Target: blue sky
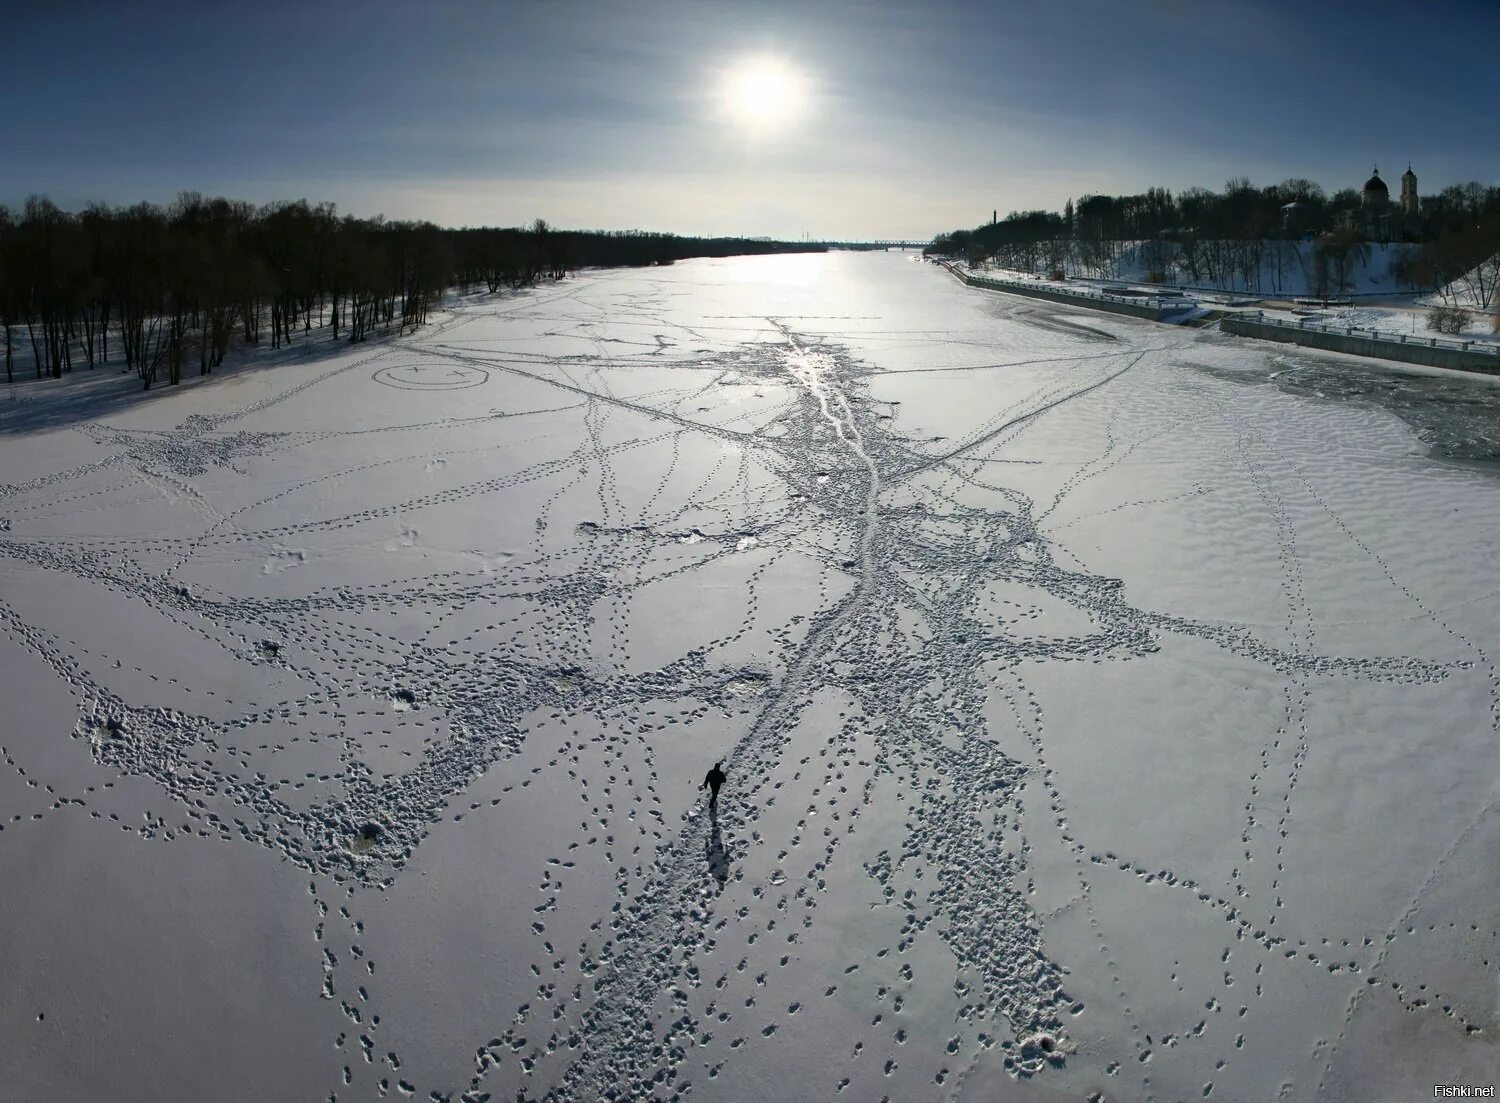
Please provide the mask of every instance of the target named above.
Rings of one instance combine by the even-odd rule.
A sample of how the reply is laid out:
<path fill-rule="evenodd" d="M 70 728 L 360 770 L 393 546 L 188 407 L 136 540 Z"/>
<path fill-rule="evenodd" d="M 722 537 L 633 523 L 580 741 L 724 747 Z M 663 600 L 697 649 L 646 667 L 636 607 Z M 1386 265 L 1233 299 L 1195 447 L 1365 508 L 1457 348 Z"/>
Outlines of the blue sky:
<path fill-rule="evenodd" d="M 0 162 L 0 203 L 44 191 L 62 205 L 169 200 L 182 188 L 249 199 L 331 200 L 348 212 L 462 224 L 517 224 L 539 216 L 561 226 L 824 237 L 918 237 L 987 219 L 990 209 L 1058 208 L 1069 195 L 1200 185 L 1218 188 L 1232 175 L 1269 183 L 1296 174 L 1333 188 L 1360 185 L 1375 162 L 1392 181 L 1412 161 L 1425 191 L 1451 182 L 1500 179 L 1499 4 L 1213 2 L 1209 0 L 1037 0 L 1023 3 L 707 2 L 343 3 L 137 3 L 33 5 L 0 21 L 0 89 L 9 108 Z M 768 59 L 795 78 L 795 109 L 785 121 L 749 127 L 725 106 L 725 81 L 750 59 Z"/>

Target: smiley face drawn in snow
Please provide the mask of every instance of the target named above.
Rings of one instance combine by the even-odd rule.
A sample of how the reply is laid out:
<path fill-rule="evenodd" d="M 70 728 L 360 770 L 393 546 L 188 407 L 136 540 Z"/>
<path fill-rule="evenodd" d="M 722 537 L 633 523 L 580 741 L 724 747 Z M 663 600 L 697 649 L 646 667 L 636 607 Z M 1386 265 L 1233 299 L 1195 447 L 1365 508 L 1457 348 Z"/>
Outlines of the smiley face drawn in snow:
<path fill-rule="evenodd" d="M 380 369 L 372 377 L 375 382 L 398 389 L 416 391 L 456 390 L 479 386 L 488 380 L 490 374 L 483 369 L 467 365 L 439 362 L 429 362 L 392 366 Z"/>

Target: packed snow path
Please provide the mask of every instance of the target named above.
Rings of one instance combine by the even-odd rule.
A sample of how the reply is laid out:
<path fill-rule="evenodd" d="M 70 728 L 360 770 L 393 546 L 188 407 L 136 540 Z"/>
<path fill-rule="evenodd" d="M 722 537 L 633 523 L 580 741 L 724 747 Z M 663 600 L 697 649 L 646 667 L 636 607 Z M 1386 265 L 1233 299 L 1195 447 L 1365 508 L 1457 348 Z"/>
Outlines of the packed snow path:
<path fill-rule="evenodd" d="M 38 432 L 0 422 L 0 673 L 8 714 L 0 741 L 0 1060 L 8 1098 L 420 1099 L 1363 1099 L 1496 1075 L 1497 664 L 1499 482 L 1451 441 L 1430 451 L 1389 406 L 1308 396 L 1277 380 L 1369 378 L 1334 361 L 970 290 L 903 256 L 836 255 L 695 262 L 657 271 L 592 273 L 521 295 L 465 299 L 415 337 L 163 395 Z M 1415 380 L 1402 393 L 1463 406 L 1469 447 L 1493 430 L 1500 393 L 1487 381 Z M 730 777 L 715 815 L 697 784 L 721 758 Z"/>

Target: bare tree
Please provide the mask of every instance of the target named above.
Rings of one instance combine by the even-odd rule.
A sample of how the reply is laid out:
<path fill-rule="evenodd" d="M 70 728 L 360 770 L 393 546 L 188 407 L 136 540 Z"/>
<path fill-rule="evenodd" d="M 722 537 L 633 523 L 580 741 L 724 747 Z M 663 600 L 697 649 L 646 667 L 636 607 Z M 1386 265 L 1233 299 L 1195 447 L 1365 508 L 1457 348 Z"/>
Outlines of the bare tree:
<path fill-rule="evenodd" d="M 16 270 L 15 245 L 15 223 L 10 211 L 0 204 L 0 333 L 3 337 L 7 383 L 14 383 L 14 368 L 11 330 L 16 321 L 18 300 L 17 281 L 13 274 Z"/>

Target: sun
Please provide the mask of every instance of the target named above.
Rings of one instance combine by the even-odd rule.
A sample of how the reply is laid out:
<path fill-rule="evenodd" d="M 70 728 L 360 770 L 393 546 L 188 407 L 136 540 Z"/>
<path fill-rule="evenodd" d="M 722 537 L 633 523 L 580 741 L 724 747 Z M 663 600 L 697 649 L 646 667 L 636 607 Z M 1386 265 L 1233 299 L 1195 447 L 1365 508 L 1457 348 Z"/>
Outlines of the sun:
<path fill-rule="evenodd" d="M 721 92 L 724 107 L 731 118 L 747 130 L 758 132 L 782 131 L 798 120 L 808 107 L 809 83 L 806 77 L 784 61 L 774 57 L 757 57 L 745 59 L 727 68 L 723 77 Z"/>

